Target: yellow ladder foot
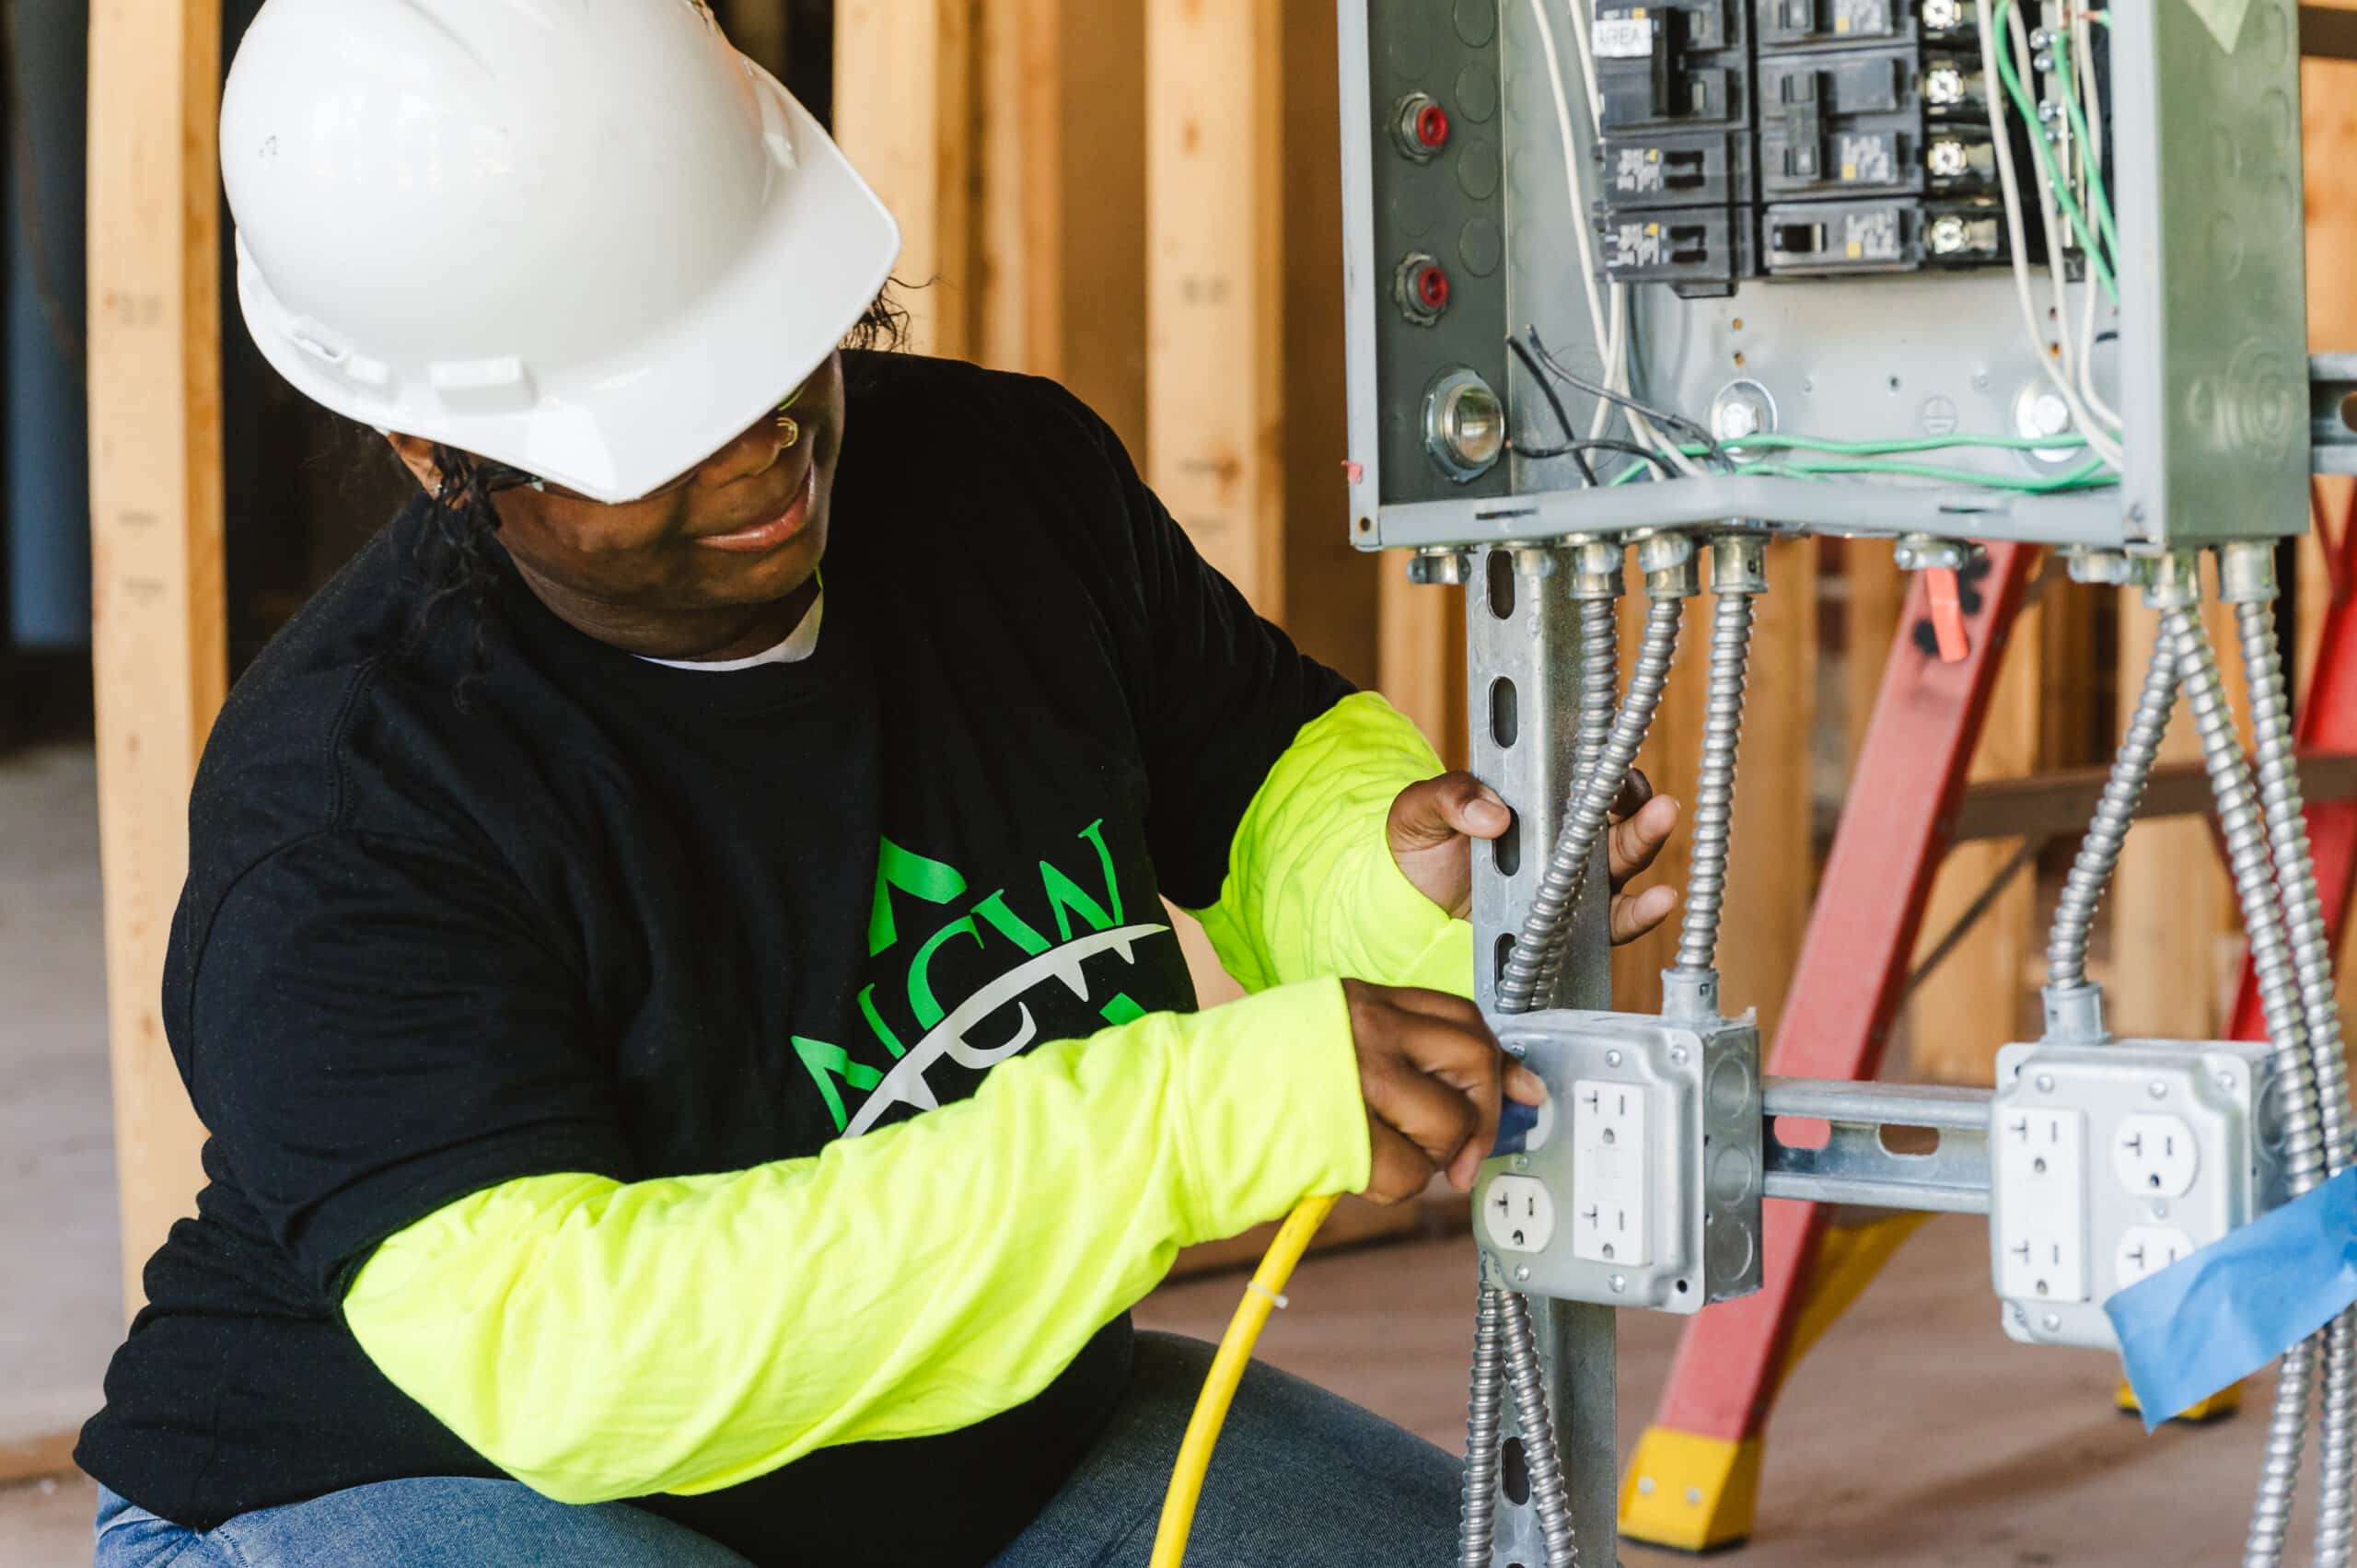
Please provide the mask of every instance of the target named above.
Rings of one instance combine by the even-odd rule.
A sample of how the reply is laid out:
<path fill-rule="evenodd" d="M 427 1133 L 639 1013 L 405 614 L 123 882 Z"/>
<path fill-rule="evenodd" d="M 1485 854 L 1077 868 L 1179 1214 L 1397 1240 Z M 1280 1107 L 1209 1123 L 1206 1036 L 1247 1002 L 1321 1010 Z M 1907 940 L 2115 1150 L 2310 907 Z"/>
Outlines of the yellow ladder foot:
<path fill-rule="evenodd" d="M 2206 1424 L 2228 1419 L 2239 1410 L 2241 1386 L 2238 1382 L 2170 1417 L 2172 1423 L 2192 1425 Z M 2115 1393 L 2115 1407 L 2124 1414 L 2142 1416 L 2142 1409 L 2131 1387 L 2123 1381 Z"/>
<path fill-rule="evenodd" d="M 1648 1429 L 1636 1446 L 1620 1497 L 1620 1531 L 1625 1539 L 1690 1552 L 1717 1551 L 1741 1545 L 1750 1535 L 1755 1518 L 1763 1451 L 1759 1437 L 1734 1441 L 1656 1426 Z"/>

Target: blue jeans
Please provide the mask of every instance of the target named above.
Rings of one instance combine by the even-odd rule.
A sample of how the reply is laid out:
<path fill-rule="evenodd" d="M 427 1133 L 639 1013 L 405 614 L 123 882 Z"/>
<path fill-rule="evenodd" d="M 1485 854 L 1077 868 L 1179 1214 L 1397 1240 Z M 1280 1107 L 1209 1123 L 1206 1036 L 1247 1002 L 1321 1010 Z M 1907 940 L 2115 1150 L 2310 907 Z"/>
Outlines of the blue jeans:
<path fill-rule="evenodd" d="M 427 1477 L 382 1482 L 238 1516 L 203 1534 L 167 1522 L 101 1488 L 97 1523 L 96 1568 L 747 1568 L 744 1559 L 707 1538 L 623 1503 L 573 1507 L 552 1502 L 511 1481 Z M 1328 1391 L 1256 1363 L 1247 1373 L 1222 1433 L 1190 1540 L 1189 1561 L 1228 1568 L 1436 1568 L 1454 1561 L 1458 1472 L 1449 1455 Z M 1145 1568 L 1171 1464 L 1213 1350 L 1176 1335 L 1139 1333 L 1132 1384 L 1100 1440 L 1074 1476 L 992 1568 Z"/>

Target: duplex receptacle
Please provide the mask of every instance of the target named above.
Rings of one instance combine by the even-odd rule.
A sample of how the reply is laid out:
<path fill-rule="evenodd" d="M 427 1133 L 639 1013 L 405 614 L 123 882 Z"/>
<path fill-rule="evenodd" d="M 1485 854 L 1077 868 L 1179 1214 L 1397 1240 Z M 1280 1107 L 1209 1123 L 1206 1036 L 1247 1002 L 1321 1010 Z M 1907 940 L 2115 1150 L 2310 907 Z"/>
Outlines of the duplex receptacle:
<path fill-rule="evenodd" d="M 1688 1020 L 1599 1012 L 1554 1011 L 1492 1019 L 1501 1041 L 1548 1085 L 1551 1112 L 1484 1162 L 1474 1197 L 1485 1280 L 1528 1294 L 1620 1307 L 1647 1307 L 1680 1313 L 1757 1288 L 1759 1275 L 1762 1132 L 1757 1030 L 1748 1020 Z"/>
<path fill-rule="evenodd" d="M 2264 1043 L 2124 1040 L 2100 1046 L 2019 1044 L 2001 1051 L 1991 1112 L 1991 1262 L 2007 1333 L 2022 1341 L 2112 1348 L 2117 1343 L 2102 1304 L 2110 1295 L 2175 1263 L 2281 1201 L 2280 1134 L 2272 1130 L 2271 1064 Z"/>

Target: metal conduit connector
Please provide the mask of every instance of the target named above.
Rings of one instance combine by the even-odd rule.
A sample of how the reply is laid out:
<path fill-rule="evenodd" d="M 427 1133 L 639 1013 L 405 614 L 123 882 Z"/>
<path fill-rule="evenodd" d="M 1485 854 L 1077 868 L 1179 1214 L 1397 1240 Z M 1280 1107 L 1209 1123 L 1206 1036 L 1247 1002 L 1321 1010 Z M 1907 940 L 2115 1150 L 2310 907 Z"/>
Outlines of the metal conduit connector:
<path fill-rule="evenodd" d="M 1460 1515 L 1459 1568 L 1492 1568 L 1496 1496 L 1498 1484 L 1504 1376 L 1502 1360 L 1505 1292 L 1487 1285 L 1479 1294 L 1469 1401 Z"/>
<path fill-rule="evenodd" d="M 2143 580 L 2143 599 L 2148 608 L 2165 611 L 2197 606 L 2202 598 L 2199 555 L 2193 551 L 2172 551 L 2152 560 Z M 2205 634 L 2202 646 L 2208 646 Z"/>
<path fill-rule="evenodd" d="M 1545 1545 L 1547 1568 L 1573 1568 L 1576 1555 L 1560 1457 L 1532 1324 L 1524 1296 L 1504 1292 L 1504 1343 L 1507 1379 L 1512 1392 L 1528 1481 L 1530 1504 L 1538 1518 Z"/>
<path fill-rule="evenodd" d="M 1681 934 L 1674 968 L 1663 972 L 1665 1016 L 1711 1019 L 1720 1015 L 1715 952 L 1724 900 L 1731 837 L 1732 810 L 1755 596 L 1766 590 L 1766 540 L 1759 534 L 1730 534 L 1711 541 L 1712 584 L 1715 602 L 1703 736 L 1694 795 L 1690 863 Z"/>
<path fill-rule="evenodd" d="M 1700 592 L 1699 563 L 1692 539 L 1679 533 L 1655 533 L 1640 540 L 1637 546 L 1638 565 L 1644 575 L 1646 595 L 1656 600 L 1689 598 Z"/>
<path fill-rule="evenodd" d="M 1435 548 L 1419 551 L 1409 558 L 1406 566 L 1406 575 L 1411 582 L 1424 586 L 1461 585 L 1466 579 L 1466 556 L 1455 549 Z"/>
<path fill-rule="evenodd" d="M 2222 545 L 2216 552 L 2220 602 L 2231 604 L 2264 603 L 2276 599 L 2279 593 L 2274 540 L 2241 540 Z"/>
<path fill-rule="evenodd" d="M 1579 540 L 1569 548 L 1569 597 L 1576 601 L 1612 600 L 1623 596 L 1625 550 L 1620 543 L 1591 540 Z"/>

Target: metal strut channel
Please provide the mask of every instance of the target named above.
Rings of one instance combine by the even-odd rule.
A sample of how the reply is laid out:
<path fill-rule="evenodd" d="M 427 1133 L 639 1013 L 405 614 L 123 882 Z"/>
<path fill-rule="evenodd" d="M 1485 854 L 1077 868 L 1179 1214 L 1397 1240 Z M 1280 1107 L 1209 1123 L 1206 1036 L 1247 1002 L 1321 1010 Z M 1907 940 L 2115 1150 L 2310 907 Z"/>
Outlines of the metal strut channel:
<path fill-rule="evenodd" d="M 1894 1209 L 1986 1214 L 1991 1207 L 1988 1122 L 1991 1091 L 1978 1088 L 1775 1077 L 1764 1079 L 1765 1194 L 1771 1197 Z M 1786 1143 L 1777 1134 L 1780 1117 L 1820 1121 L 1830 1124 L 1830 1136 L 1821 1148 Z M 1933 1130 L 1936 1144 L 1922 1152 L 1894 1152 L 1883 1136 L 1889 1128 Z"/>

